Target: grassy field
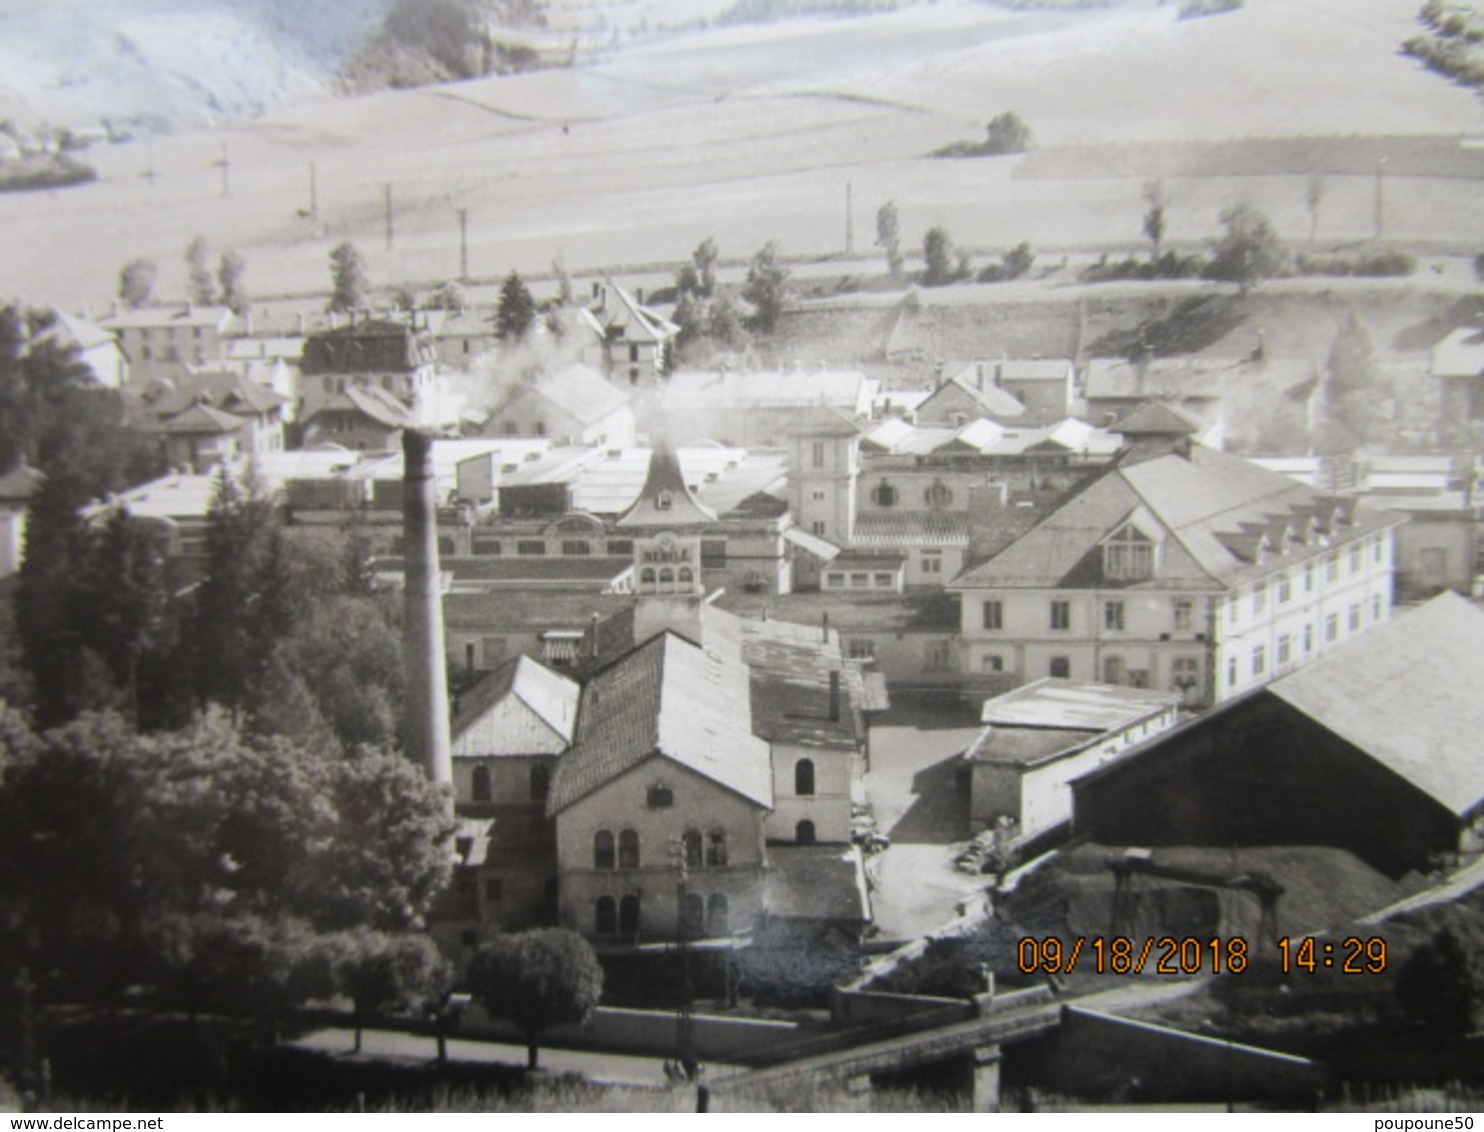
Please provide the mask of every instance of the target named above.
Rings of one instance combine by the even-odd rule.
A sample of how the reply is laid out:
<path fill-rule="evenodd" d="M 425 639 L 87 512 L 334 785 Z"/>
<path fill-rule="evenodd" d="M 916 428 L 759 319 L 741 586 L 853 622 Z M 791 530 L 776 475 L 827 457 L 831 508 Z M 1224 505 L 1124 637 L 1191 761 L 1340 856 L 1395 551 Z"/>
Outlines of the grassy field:
<path fill-rule="evenodd" d="M 472 274 L 544 270 L 558 254 L 575 270 L 677 260 L 707 234 L 738 256 L 775 237 L 790 255 L 825 255 L 843 247 L 845 183 L 854 186 L 856 247 L 869 247 L 877 205 L 897 199 L 908 245 L 933 224 L 947 224 L 961 244 L 1066 246 L 1138 241 L 1140 178 L 1127 168 L 1073 178 L 1015 177 L 1016 159 L 932 160 L 923 155 L 953 140 L 977 137 L 991 114 L 1012 108 L 1030 124 L 1051 161 L 1057 147 L 1107 143 L 1210 143 L 1257 136 L 1484 134 L 1484 104 L 1394 50 L 1413 25 L 1414 0 L 1250 0 L 1240 12 L 1187 22 L 1152 0 L 1102 10 L 1021 12 L 960 0 L 857 20 L 819 19 L 691 32 L 620 49 L 593 66 L 306 107 L 255 123 L 156 140 L 152 159 L 143 143 L 92 150 L 101 177 L 92 186 L 0 199 L 0 221 L 12 239 L 0 267 L 0 293 L 75 305 L 107 301 L 121 263 L 139 254 L 160 260 L 162 294 L 184 290 L 183 246 L 196 234 L 247 253 L 250 288 L 262 295 L 325 287 L 327 251 L 343 237 L 359 241 L 377 283 L 436 282 L 459 270 L 458 209 L 468 209 Z M 1240 195 L 1256 200 L 1289 236 L 1307 235 L 1306 170 L 1245 177 L 1219 169 L 1172 185 L 1169 237 L 1200 240 L 1214 232 L 1216 211 Z M 1484 197 L 1468 181 L 1396 176 L 1386 195 L 1388 237 L 1484 240 Z M 1371 175 L 1337 174 L 1327 192 L 1321 238 L 1340 240 L 1369 236 L 1374 212 Z M 383 205 L 385 184 L 393 184 L 395 241 L 385 248 Z M 308 216 L 310 164 L 318 176 L 318 216 Z"/>

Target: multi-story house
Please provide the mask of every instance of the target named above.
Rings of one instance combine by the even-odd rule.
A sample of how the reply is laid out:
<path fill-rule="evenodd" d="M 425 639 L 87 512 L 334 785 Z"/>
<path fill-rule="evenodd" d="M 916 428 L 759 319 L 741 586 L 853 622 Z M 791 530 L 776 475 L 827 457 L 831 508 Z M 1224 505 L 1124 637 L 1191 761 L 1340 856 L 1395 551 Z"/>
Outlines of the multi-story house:
<path fill-rule="evenodd" d="M 304 343 L 301 365 L 299 418 L 308 424 L 322 409 L 332 413 L 384 414 L 378 407 L 347 402 L 348 394 L 377 390 L 375 397 L 390 404 L 396 401 L 413 426 L 440 425 L 446 408 L 439 391 L 437 346 L 424 321 L 401 322 L 351 313 L 349 321 L 309 336 Z"/>
<path fill-rule="evenodd" d="M 203 364 L 220 356 L 223 341 L 240 329 L 237 317 L 225 306 L 197 306 L 188 304 L 183 307 L 121 310 L 100 321 L 99 325 L 115 334 L 127 360 L 130 385 L 142 389 L 158 379 L 170 379 L 184 372 L 187 366 Z"/>
<path fill-rule="evenodd" d="M 1077 492 L 1002 551 L 959 575 L 948 588 L 961 596 L 960 662 L 967 673 L 1026 681 L 1048 676 L 1180 691 L 1192 706 L 1219 703 L 1299 667 L 1391 615 L 1394 530 L 1405 517 L 1358 507 L 1355 500 L 1325 494 L 1233 456 L 1189 442 L 1189 424 L 1156 404 L 1120 425 L 1131 445 L 1120 462 Z"/>

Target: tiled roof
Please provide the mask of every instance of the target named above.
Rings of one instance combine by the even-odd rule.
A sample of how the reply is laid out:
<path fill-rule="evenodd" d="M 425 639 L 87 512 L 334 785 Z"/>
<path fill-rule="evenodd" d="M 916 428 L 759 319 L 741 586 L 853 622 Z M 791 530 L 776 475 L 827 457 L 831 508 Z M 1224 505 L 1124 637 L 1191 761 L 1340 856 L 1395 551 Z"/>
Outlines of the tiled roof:
<path fill-rule="evenodd" d="M 161 431 L 170 434 L 210 434 L 233 433 L 247 425 L 248 419 L 214 408 L 210 404 L 197 403 L 164 421 L 159 427 Z"/>
<path fill-rule="evenodd" d="M 572 739 L 578 707 L 580 685 L 524 655 L 508 660 L 478 682 L 462 696 L 451 728 L 454 757 L 559 753 Z M 498 719 L 489 718 L 499 708 Z"/>
<path fill-rule="evenodd" d="M 405 405 L 390 393 L 377 387 L 362 388 L 351 386 L 340 392 L 330 394 L 308 415 L 307 420 L 312 420 L 323 414 L 332 413 L 356 412 L 388 428 L 409 428 L 415 425 L 415 419 Z"/>
<path fill-rule="evenodd" d="M 1100 542 L 1140 507 L 1158 529 L 1145 533 L 1162 541 L 1154 576 L 1130 588 L 1220 590 L 1248 576 L 1257 576 L 1327 552 L 1317 540 L 1299 544 L 1291 537 L 1313 522 L 1334 527 L 1333 516 L 1348 509 L 1354 525 L 1337 527 L 1331 540 L 1336 544 L 1397 524 L 1401 516 L 1355 509 L 1349 503 L 1332 500 L 1281 475 L 1229 454 L 1196 445 L 1187 456 L 1166 455 L 1126 467 L 1111 467 L 987 562 L 969 569 L 951 583 L 953 589 L 1016 587 L 1043 588 L 1101 585 Z M 1286 530 L 1271 555 L 1260 554 L 1261 536 Z"/>
<path fill-rule="evenodd" d="M 616 578 L 632 567 L 632 559 L 600 555 L 589 556 L 445 556 L 440 556 L 440 568 L 457 582 L 461 580 L 517 583 L 521 581 L 568 581 L 574 583 L 608 581 Z M 391 573 L 405 573 L 405 564 L 402 558 L 376 559 L 372 564 L 374 569 Z"/>
<path fill-rule="evenodd" d="M 1142 404 L 1127 413 L 1110 426 L 1110 431 L 1126 436 L 1143 435 L 1195 435 L 1201 432 L 1204 426 L 1188 414 L 1159 400 Z"/>
<path fill-rule="evenodd" d="M 917 407 L 919 417 L 932 411 L 934 403 L 940 396 L 949 397 L 956 391 L 968 395 L 987 417 L 1015 419 L 1025 414 L 1025 407 L 1018 399 L 1008 392 L 992 384 L 986 384 L 981 388 L 973 377 L 968 375 L 973 371 L 965 371 L 949 379 Z"/>
<path fill-rule="evenodd" d="M 653 756 L 669 759 L 766 809 L 772 807 L 771 766 L 767 745 L 751 733 L 747 673 L 739 658 L 727 656 L 715 646 L 704 649 L 666 631 L 591 675 L 584 687 L 574 745 L 560 761 L 548 803 L 548 812 L 554 815 Z"/>
<path fill-rule="evenodd" d="M 595 613 L 604 618 L 631 608 L 635 600 L 632 596 L 599 594 L 586 592 L 537 590 L 522 594 L 519 601 L 512 601 L 507 593 L 450 593 L 443 597 L 445 624 L 452 630 L 509 634 L 526 633 L 533 634 L 556 629 L 586 629 Z"/>
<path fill-rule="evenodd" d="M 176 387 L 162 393 L 149 403 L 150 412 L 160 419 L 174 416 L 197 404 L 207 404 L 222 411 L 237 412 L 243 409 L 259 414 L 266 413 L 288 402 L 289 398 L 272 390 L 245 380 L 236 372 L 196 372 L 180 380 Z"/>
<path fill-rule="evenodd" d="M 1422 790 L 1461 817 L 1484 809 L 1484 759 L 1480 758 L 1478 737 L 1484 733 L 1484 698 L 1478 694 L 1477 674 L 1484 665 L 1484 611 L 1459 596 L 1447 593 L 1370 629 L 1337 650 L 1268 685 L 1266 693 L 1279 698 Z"/>
<path fill-rule="evenodd" d="M 765 876 L 763 905 L 770 916 L 788 919 L 826 920 L 860 923 L 868 921 L 871 917 L 863 866 L 858 850 L 852 846 L 828 845 L 779 845 L 768 847 L 770 867 Z"/>
<path fill-rule="evenodd" d="M 803 593 L 783 595 L 750 595 L 728 590 L 716 603 L 724 609 L 750 617 L 762 617 L 804 625 L 817 632 L 827 615 L 831 630 L 860 633 L 924 632 L 937 634 L 956 633 L 960 627 L 960 603 L 956 595 L 938 592 L 902 595 L 852 595 L 833 593 Z"/>
<path fill-rule="evenodd" d="M 102 326 L 111 330 L 139 328 L 183 327 L 214 327 L 220 330 L 226 327 L 234 317 L 230 309 L 224 306 L 190 306 L 170 308 L 144 308 L 123 310 L 99 321 Z"/>
<path fill-rule="evenodd" d="M 301 365 L 305 375 L 409 372 L 436 361 L 436 346 L 427 332 L 387 320 L 377 319 L 344 325 L 309 336 L 304 345 Z"/>

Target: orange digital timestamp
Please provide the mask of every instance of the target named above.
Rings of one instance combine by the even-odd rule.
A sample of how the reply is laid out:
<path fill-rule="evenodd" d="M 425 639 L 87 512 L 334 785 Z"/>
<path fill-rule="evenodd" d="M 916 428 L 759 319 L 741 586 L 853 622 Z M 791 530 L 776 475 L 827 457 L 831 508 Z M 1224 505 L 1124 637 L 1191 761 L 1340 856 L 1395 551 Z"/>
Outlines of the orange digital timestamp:
<path fill-rule="evenodd" d="M 1284 937 L 1277 940 L 1280 970 L 1285 974 L 1300 972 L 1332 971 L 1344 974 L 1381 974 L 1388 968 L 1388 946 L 1384 937 L 1366 937 L 1350 936 L 1338 941 L 1332 941 L 1310 937 L 1291 938 Z"/>
<path fill-rule="evenodd" d="M 1059 938 L 1048 937 L 1023 937 L 1018 944 L 1018 967 L 1022 973 L 1070 974 L 1078 970 L 1099 974 L 1150 974 L 1180 975 L 1240 973 L 1248 968 L 1251 948 L 1246 939 L 1240 936 L 1226 937 L 1147 937 L 1139 941 L 1127 936 Z"/>

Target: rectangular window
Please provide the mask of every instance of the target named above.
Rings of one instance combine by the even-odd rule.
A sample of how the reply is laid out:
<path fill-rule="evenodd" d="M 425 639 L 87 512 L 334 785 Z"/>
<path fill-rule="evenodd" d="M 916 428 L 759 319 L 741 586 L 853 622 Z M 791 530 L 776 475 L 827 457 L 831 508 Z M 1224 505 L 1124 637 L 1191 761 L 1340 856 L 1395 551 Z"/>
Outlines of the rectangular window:
<path fill-rule="evenodd" d="M 1351 632 L 1361 629 L 1361 607 L 1359 603 L 1354 603 L 1350 605 L 1348 612 L 1348 627 Z"/>
<path fill-rule="evenodd" d="M 1277 663 L 1281 665 L 1289 662 L 1291 655 L 1291 637 L 1288 635 L 1281 635 L 1278 641 L 1277 650 Z"/>
<path fill-rule="evenodd" d="M 1382 618 L 1382 600 L 1380 595 L 1374 595 L 1372 601 L 1372 619 L 1378 621 Z"/>
<path fill-rule="evenodd" d="M 1049 665 L 1049 675 L 1054 678 L 1066 679 L 1070 678 L 1071 668 L 1069 658 L 1064 656 L 1055 656 L 1050 658 Z"/>
<path fill-rule="evenodd" d="M 929 642 L 926 649 L 924 670 L 933 671 L 946 671 L 952 668 L 951 654 L 951 642 L 946 640 Z"/>
<path fill-rule="evenodd" d="M 1239 619 L 1239 607 L 1237 598 L 1233 597 L 1227 607 L 1228 619 L 1230 623 L 1235 624 Z"/>
<path fill-rule="evenodd" d="M 1305 624 L 1303 631 L 1303 650 L 1306 655 L 1312 651 L 1313 637 L 1312 625 Z"/>
<path fill-rule="evenodd" d="M 673 792 L 668 786 L 656 785 L 648 788 L 646 797 L 648 809 L 670 808 L 674 802 Z"/>
<path fill-rule="evenodd" d="M 869 638 L 850 638 L 847 643 L 847 654 L 850 659 L 867 660 L 874 659 L 875 655 L 874 648 L 874 640 Z"/>
<path fill-rule="evenodd" d="M 942 561 L 940 557 L 924 555 L 921 560 L 922 573 L 927 574 L 942 574 Z"/>
<path fill-rule="evenodd" d="M 895 579 L 893 575 L 889 573 L 878 573 L 874 575 L 874 584 L 876 588 L 882 588 L 889 589 L 895 587 Z"/>
<path fill-rule="evenodd" d="M 1190 601 L 1181 599 L 1174 602 L 1174 628 L 1178 631 L 1187 631 L 1192 628 L 1193 606 Z"/>
<path fill-rule="evenodd" d="M 632 557 L 634 549 L 633 540 L 621 539 L 619 540 L 608 540 L 606 544 L 606 552 L 608 556 L 619 557 Z"/>
<path fill-rule="evenodd" d="M 1357 544 L 1351 548 L 1349 555 L 1349 569 L 1352 575 L 1360 572 L 1361 566 L 1361 546 Z"/>
<path fill-rule="evenodd" d="M 1332 613 L 1326 616 L 1325 625 L 1325 640 L 1331 642 L 1336 640 L 1337 636 L 1337 627 L 1338 623 L 1336 614 Z"/>
<path fill-rule="evenodd" d="M 474 537 L 472 547 L 474 555 L 499 556 L 502 552 L 502 543 L 497 539 L 483 539 Z"/>
<path fill-rule="evenodd" d="M 1305 569 L 1304 577 L 1304 589 L 1305 593 L 1311 593 L 1313 588 L 1313 578 L 1314 572 L 1312 566 Z"/>
<path fill-rule="evenodd" d="M 1055 630 L 1070 630 L 1070 602 L 1063 600 L 1053 600 L 1050 604 L 1050 629 Z"/>
<path fill-rule="evenodd" d="M 727 565 L 727 540 L 723 538 L 706 538 L 701 540 L 701 564 L 704 569 L 723 568 Z"/>
<path fill-rule="evenodd" d="M 826 588 L 843 588 L 845 584 L 845 575 L 841 573 L 836 573 L 832 572 L 825 575 L 825 584 Z"/>
<path fill-rule="evenodd" d="M 1326 581 L 1337 581 L 1339 574 L 1339 565 L 1338 558 L 1334 555 L 1328 555 L 1325 560 Z"/>
<path fill-rule="evenodd" d="M 983 672 L 990 673 L 999 673 L 1003 671 L 1003 657 L 997 654 L 986 654 L 981 659 L 981 668 Z"/>
<path fill-rule="evenodd" d="M 1171 664 L 1171 682 L 1174 689 L 1184 692 L 1196 687 L 1200 681 L 1200 660 L 1196 657 L 1174 657 Z"/>
<path fill-rule="evenodd" d="M 813 520 L 811 523 L 811 531 L 814 535 L 821 536 L 825 535 L 826 523 L 822 520 Z"/>
<path fill-rule="evenodd" d="M 517 555 L 522 556 L 544 556 L 546 552 L 546 545 L 544 540 L 518 540 L 517 545 Z"/>
<path fill-rule="evenodd" d="M 824 467 L 825 461 L 825 443 L 816 441 L 811 443 L 811 459 L 812 467 L 816 468 L 820 468 Z"/>
<path fill-rule="evenodd" d="M 1235 687 L 1238 680 L 1238 665 L 1236 656 L 1231 656 L 1228 661 L 1227 672 L 1227 683 L 1229 688 Z"/>
<path fill-rule="evenodd" d="M 812 497 L 813 501 L 818 502 L 824 501 L 826 497 L 826 492 L 819 490 L 812 491 Z"/>
<path fill-rule="evenodd" d="M 1373 560 L 1377 563 L 1383 562 L 1383 537 L 1378 535 L 1373 544 Z"/>
<path fill-rule="evenodd" d="M 567 556 L 587 556 L 591 554 L 591 545 L 588 540 L 580 539 L 570 539 L 562 541 L 562 555 Z"/>
<path fill-rule="evenodd" d="M 983 603 L 982 612 L 982 627 L 987 630 L 1003 630 L 1003 603 L 998 600 L 988 600 Z"/>
<path fill-rule="evenodd" d="M 854 572 L 850 574 L 850 588 L 867 588 L 869 585 L 869 574 L 865 572 Z"/>
<path fill-rule="evenodd" d="M 1291 600 L 1291 581 L 1286 575 L 1279 580 L 1278 587 L 1278 594 L 1277 599 L 1280 604 L 1286 603 Z"/>
<path fill-rule="evenodd" d="M 1105 629 L 1115 631 L 1121 631 L 1125 629 L 1125 603 L 1121 601 L 1109 601 L 1104 604 L 1104 617 Z"/>
<path fill-rule="evenodd" d="M 1261 676 L 1265 671 L 1266 663 L 1265 646 L 1259 645 L 1253 649 L 1251 656 L 1251 671 L 1253 676 Z"/>
<path fill-rule="evenodd" d="M 1266 605 L 1266 583 L 1258 583 L 1254 585 L 1252 593 L 1252 611 L 1255 616 L 1261 614 L 1265 611 Z"/>

